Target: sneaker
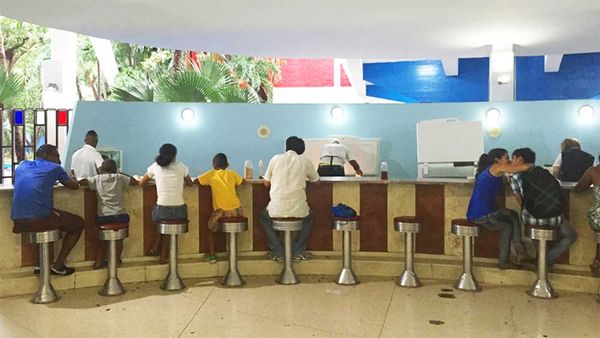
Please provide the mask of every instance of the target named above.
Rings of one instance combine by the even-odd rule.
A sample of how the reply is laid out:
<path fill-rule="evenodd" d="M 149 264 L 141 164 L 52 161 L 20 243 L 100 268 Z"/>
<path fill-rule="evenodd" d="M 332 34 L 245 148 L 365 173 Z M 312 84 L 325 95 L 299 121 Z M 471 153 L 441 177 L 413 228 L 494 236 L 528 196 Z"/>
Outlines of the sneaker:
<path fill-rule="evenodd" d="M 513 263 L 509 261 L 505 262 L 499 262 L 498 264 L 498 268 L 502 270 L 512 269 L 513 270 L 518 270 L 522 269 L 522 266 L 518 264 Z"/>
<path fill-rule="evenodd" d="M 278 256 L 272 255 L 271 260 L 279 263 L 284 261 L 284 258 Z"/>
<path fill-rule="evenodd" d="M 37 275 L 41 274 L 40 273 L 40 267 L 38 266 L 34 266 L 33 269 L 33 273 Z"/>
<path fill-rule="evenodd" d="M 296 255 L 294 255 L 293 259 L 296 261 L 308 260 L 309 259 L 313 256 L 308 252 L 304 252 L 304 253 Z"/>
<path fill-rule="evenodd" d="M 55 265 L 52 265 L 50 266 L 51 274 L 57 275 L 68 276 L 74 273 L 75 271 L 75 269 L 70 267 L 65 266 L 61 269 L 58 269 L 53 266 Z"/>
<path fill-rule="evenodd" d="M 213 264 L 217 263 L 217 259 L 215 255 L 209 255 L 205 256 L 206 260 L 211 264 Z"/>

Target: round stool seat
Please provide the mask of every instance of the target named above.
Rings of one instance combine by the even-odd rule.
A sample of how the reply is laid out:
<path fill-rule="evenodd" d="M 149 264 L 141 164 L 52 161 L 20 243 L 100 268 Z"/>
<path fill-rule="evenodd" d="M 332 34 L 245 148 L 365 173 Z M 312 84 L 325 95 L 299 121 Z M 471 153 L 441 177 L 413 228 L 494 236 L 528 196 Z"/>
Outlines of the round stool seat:
<path fill-rule="evenodd" d="M 525 225 L 525 232 L 527 237 L 535 240 L 552 241 L 557 239 L 558 235 L 558 227 L 549 226 L 529 225 Z"/>
<path fill-rule="evenodd" d="M 451 233 L 460 236 L 467 236 L 478 237 L 480 232 L 480 227 L 476 224 L 466 219 L 454 219 L 451 223 Z"/>
<path fill-rule="evenodd" d="M 108 223 L 99 225 L 99 236 L 100 240 L 106 241 L 115 240 L 120 240 L 124 239 L 128 237 L 128 233 L 129 223 Z"/>
<path fill-rule="evenodd" d="M 277 231 L 298 231 L 302 229 L 302 226 L 303 218 L 287 217 L 289 218 L 272 218 L 273 224 L 273 229 Z"/>
<path fill-rule="evenodd" d="M 247 226 L 248 218 L 241 216 L 234 217 L 225 217 L 219 218 L 220 228 L 220 232 L 231 233 L 236 233 L 243 232 L 247 230 Z"/>
<path fill-rule="evenodd" d="M 62 237 L 62 231 L 58 229 L 54 229 L 54 230 L 45 231 L 41 232 L 29 232 L 28 235 L 29 242 L 32 244 L 48 243 L 60 240 Z"/>
<path fill-rule="evenodd" d="M 180 220 L 174 220 L 162 221 L 158 222 L 158 232 L 161 234 L 165 234 L 169 235 L 174 234 L 182 234 L 188 232 L 188 225 L 189 219 L 182 219 Z"/>
<path fill-rule="evenodd" d="M 405 233 L 419 233 L 423 222 L 418 218 L 413 216 L 400 216 L 394 218 L 394 230 L 398 232 Z"/>
<path fill-rule="evenodd" d="M 353 231 L 361 229 L 359 225 L 360 217 L 359 215 L 352 217 L 334 217 L 333 225 L 333 229 L 335 230 L 342 231 Z"/>
<path fill-rule="evenodd" d="M 595 232 L 595 236 L 596 242 L 600 244 L 600 231 L 596 231 L 598 232 Z"/>

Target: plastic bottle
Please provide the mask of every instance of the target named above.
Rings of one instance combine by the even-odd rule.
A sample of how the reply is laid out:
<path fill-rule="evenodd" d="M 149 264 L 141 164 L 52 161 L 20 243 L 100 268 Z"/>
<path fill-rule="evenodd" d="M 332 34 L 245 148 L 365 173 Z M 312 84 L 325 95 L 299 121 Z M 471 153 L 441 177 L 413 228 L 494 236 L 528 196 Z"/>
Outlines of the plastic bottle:
<path fill-rule="evenodd" d="M 382 180 L 387 180 L 388 178 L 388 166 L 386 161 L 382 162 L 380 167 L 381 177 Z"/>
<path fill-rule="evenodd" d="M 246 160 L 244 166 L 244 178 L 249 180 L 253 178 L 253 165 L 251 161 L 250 160 Z"/>
<path fill-rule="evenodd" d="M 258 166 L 259 168 L 259 178 L 262 179 L 265 173 L 265 169 L 263 160 L 259 160 Z"/>

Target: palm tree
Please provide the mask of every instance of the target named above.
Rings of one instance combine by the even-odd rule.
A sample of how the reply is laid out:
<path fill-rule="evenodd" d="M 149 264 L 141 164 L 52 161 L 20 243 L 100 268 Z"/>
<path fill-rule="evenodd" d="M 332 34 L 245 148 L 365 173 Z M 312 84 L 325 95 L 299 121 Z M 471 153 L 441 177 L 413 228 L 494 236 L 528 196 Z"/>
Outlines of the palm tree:
<path fill-rule="evenodd" d="M 6 106 L 10 105 L 10 103 L 20 95 L 24 87 L 24 81 L 19 75 L 12 74 L 1 65 L 0 66 L 0 109 L 2 109 Z M 17 163 L 25 159 L 24 152 L 24 148 L 22 131 L 20 128 L 16 128 L 14 132 L 14 139 L 13 148 L 17 157 Z M 4 133 L 3 139 L 11 139 L 11 132 L 14 121 L 14 114 L 2 114 L 8 118 L 0 122 Z"/>

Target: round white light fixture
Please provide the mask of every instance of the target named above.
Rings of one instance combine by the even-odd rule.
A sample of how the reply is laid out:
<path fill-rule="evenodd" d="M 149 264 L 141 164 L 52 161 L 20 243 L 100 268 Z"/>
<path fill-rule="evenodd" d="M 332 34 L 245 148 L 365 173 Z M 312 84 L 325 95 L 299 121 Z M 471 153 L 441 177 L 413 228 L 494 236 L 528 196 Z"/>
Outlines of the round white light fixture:
<path fill-rule="evenodd" d="M 491 123 L 498 123 L 501 115 L 499 110 L 495 108 L 492 108 L 488 110 L 485 115 L 486 116 L 486 120 Z"/>
<path fill-rule="evenodd" d="M 344 118 L 344 111 L 341 107 L 337 106 L 336 106 L 332 108 L 330 112 L 332 118 L 336 120 L 340 120 Z"/>
<path fill-rule="evenodd" d="M 181 118 L 186 122 L 190 122 L 194 120 L 195 114 L 193 110 L 188 108 L 186 108 L 182 110 L 181 114 Z"/>
<path fill-rule="evenodd" d="M 502 75 L 497 78 L 497 83 L 500 84 L 505 84 L 509 83 L 511 79 L 510 75 L 504 74 L 506 75 Z"/>
<path fill-rule="evenodd" d="M 270 136 L 271 131 L 269 127 L 265 125 L 261 125 L 257 130 L 257 135 L 261 138 L 266 138 Z"/>
<path fill-rule="evenodd" d="M 578 113 L 580 118 L 584 120 L 587 120 L 593 117 L 595 113 L 594 108 L 589 105 L 584 105 L 579 108 L 579 112 Z"/>

